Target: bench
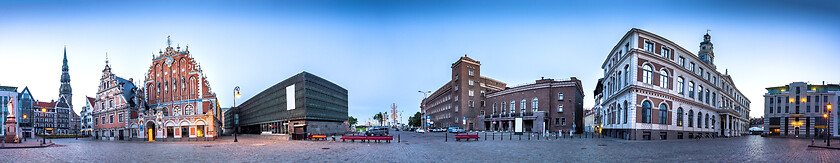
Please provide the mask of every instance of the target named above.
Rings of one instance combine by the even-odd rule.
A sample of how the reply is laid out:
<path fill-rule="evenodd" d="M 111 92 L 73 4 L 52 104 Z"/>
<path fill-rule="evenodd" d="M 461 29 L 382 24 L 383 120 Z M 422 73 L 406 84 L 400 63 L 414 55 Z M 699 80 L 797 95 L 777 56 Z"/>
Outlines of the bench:
<path fill-rule="evenodd" d="M 475 139 L 476 141 L 480 138 L 477 134 L 475 135 L 469 135 L 465 134 L 463 135 L 455 135 L 455 137 L 456 141 L 457 141 L 461 139 L 466 139 L 468 141 L 470 139 Z"/>
<path fill-rule="evenodd" d="M 344 135 L 339 138 L 343 140 L 341 141 L 350 140 L 353 142 L 356 140 L 365 141 L 373 140 L 377 141 L 384 140 L 388 142 L 391 142 L 389 141 L 393 140 L 393 136 L 367 136 L 349 135 Z"/>
<path fill-rule="evenodd" d="M 308 134 L 307 139 L 314 140 L 321 139 L 326 140 L 327 136 L 325 135 L 309 135 Z"/>

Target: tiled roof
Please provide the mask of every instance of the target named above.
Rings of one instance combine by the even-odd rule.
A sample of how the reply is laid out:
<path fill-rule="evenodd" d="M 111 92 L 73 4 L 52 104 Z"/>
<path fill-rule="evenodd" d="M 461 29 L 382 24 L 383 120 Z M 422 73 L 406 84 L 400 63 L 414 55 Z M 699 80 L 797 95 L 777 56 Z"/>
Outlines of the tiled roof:
<path fill-rule="evenodd" d="M 33 105 L 37 108 L 51 108 L 55 107 L 56 103 L 57 102 L 44 102 L 36 101 Z"/>
<path fill-rule="evenodd" d="M 86 98 L 91 105 L 95 104 L 95 98 L 89 97 L 86 96 Z"/>

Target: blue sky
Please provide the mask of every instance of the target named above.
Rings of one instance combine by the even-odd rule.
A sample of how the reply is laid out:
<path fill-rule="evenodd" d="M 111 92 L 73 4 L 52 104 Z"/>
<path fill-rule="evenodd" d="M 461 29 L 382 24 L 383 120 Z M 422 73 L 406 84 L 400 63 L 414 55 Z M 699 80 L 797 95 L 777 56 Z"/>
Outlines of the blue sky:
<path fill-rule="evenodd" d="M 696 1 L 597 1 L 569 1 L 557 2 L 535 1 L 383 1 L 0 1 L 0 69 L 0 85 L 29 86 L 36 99 L 47 101 L 57 98 L 63 46 L 67 48 L 76 111 L 81 110 L 84 96 L 94 96 L 107 51 L 114 73 L 123 77 L 140 79 L 149 67 L 152 55 L 164 48 L 167 35 L 182 47 L 189 45 L 191 53 L 199 61 L 223 107 L 232 105 L 232 88 L 239 85 L 246 99 L 276 83 L 302 71 L 308 71 L 349 89 L 350 115 L 365 121 L 377 112 L 388 111 L 390 103 L 396 103 L 406 117 L 419 110 L 420 90 L 433 91 L 449 80 L 450 64 L 465 54 L 482 62 L 482 75 L 515 85 L 533 82 L 541 77 L 564 79 L 574 76 L 582 80 L 586 94 L 584 105 L 589 108 L 593 106 L 592 92 L 598 78 L 603 76 L 600 65 L 616 42 L 631 28 L 640 28 L 665 37 L 695 53 L 706 30 L 710 28 L 719 72 L 729 70 L 738 88 L 752 101 L 751 117 L 763 116 L 762 96 L 766 87 L 785 85 L 794 81 L 840 83 L 836 70 L 840 55 L 834 47 L 840 43 L 840 4 L 828 1 Z"/>

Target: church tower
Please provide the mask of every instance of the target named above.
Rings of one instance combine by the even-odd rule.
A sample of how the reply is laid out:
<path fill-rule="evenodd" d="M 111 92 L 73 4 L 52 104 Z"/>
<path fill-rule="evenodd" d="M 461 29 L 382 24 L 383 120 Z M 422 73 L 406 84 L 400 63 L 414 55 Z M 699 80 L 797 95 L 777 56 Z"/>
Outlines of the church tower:
<path fill-rule="evenodd" d="M 714 66 L 714 58 L 713 45 L 710 41 L 710 36 L 707 30 L 707 32 L 704 36 L 704 41 L 700 43 L 700 50 L 698 53 L 698 57 L 703 61 L 710 65 Z"/>
<path fill-rule="evenodd" d="M 72 89 L 70 85 L 70 80 L 68 62 L 66 52 L 66 46 L 64 49 L 64 56 L 63 60 L 62 73 L 60 81 L 61 83 L 60 90 L 59 99 L 64 98 L 65 98 L 68 104 L 72 109 Z"/>

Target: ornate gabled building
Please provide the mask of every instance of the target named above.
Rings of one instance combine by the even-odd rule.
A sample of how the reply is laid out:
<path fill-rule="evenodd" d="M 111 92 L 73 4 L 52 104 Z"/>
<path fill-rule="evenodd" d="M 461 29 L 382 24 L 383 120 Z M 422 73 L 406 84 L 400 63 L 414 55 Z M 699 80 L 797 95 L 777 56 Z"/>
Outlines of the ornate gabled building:
<path fill-rule="evenodd" d="M 113 74 L 106 58 L 106 64 L 103 70 L 95 99 L 93 102 L 93 110 L 89 113 L 93 119 L 93 130 L 94 138 L 105 140 L 124 140 L 138 134 L 139 128 L 127 125 L 130 120 L 138 117 L 137 111 L 139 106 L 135 94 L 136 88 L 133 83 L 133 79 L 126 80 Z"/>
<path fill-rule="evenodd" d="M 131 125 L 143 128 L 143 133 L 138 136 L 150 141 L 160 138 L 174 138 L 178 139 L 199 138 L 212 138 L 217 136 L 221 130 L 221 111 L 214 92 L 210 88 L 209 83 L 200 66 L 189 52 L 188 47 L 182 50 L 180 46 L 171 47 L 171 40 L 167 39 L 167 47 L 154 57 L 145 78 L 143 92 L 145 102 L 144 107 L 139 114 L 138 121 Z"/>
<path fill-rule="evenodd" d="M 93 118 L 91 112 L 92 114 L 94 103 L 95 105 L 96 98 L 88 97 L 86 97 L 85 100 L 86 104 L 82 107 L 82 111 L 80 113 L 81 118 L 80 116 L 81 133 L 79 134 L 87 136 L 93 135 Z"/>

